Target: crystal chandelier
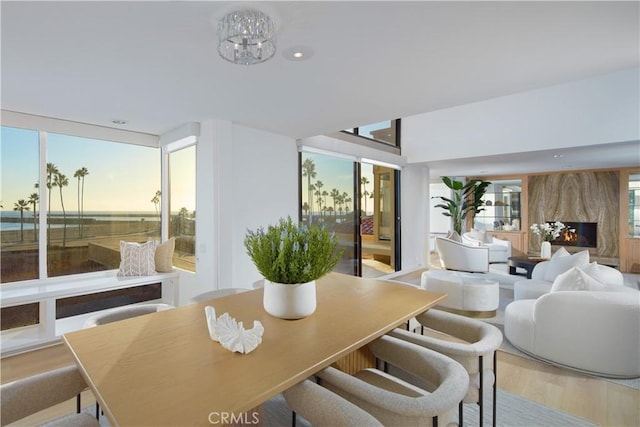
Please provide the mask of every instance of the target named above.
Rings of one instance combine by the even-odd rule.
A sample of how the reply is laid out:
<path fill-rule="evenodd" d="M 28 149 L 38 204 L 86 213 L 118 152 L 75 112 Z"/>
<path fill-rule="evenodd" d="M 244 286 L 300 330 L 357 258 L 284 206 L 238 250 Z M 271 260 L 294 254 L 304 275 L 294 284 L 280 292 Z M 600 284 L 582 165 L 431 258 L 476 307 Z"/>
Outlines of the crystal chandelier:
<path fill-rule="evenodd" d="M 243 10 L 229 13 L 218 21 L 218 36 L 219 40 L 218 51 L 222 58 L 230 62 L 243 65 L 250 65 L 263 62 L 271 58 L 275 53 L 275 22 L 267 15 L 257 10 Z"/>

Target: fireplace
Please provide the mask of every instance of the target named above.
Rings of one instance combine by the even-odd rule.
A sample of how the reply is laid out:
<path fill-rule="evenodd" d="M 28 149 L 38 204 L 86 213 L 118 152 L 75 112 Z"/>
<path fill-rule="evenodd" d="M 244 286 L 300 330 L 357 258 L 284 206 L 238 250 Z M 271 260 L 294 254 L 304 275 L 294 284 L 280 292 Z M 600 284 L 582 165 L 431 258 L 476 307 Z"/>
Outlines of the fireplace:
<path fill-rule="evenodd" d="M 597 248 L 597 223 L 591 222 L 575 222 L 561 221 L 566 227 L 565 231 L 556 239 L 550 242 L 555 245 L 570 246 L 593 248 Z"/>

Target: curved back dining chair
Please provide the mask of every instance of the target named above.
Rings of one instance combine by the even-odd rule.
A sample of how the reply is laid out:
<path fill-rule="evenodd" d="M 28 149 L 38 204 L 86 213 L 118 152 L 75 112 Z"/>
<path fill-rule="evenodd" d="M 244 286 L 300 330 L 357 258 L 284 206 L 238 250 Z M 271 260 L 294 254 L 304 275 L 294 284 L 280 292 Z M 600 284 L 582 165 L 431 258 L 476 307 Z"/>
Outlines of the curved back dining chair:
<path fill-rule="evenodd" d="M 1 408 L 0 417 L 0 425 L 4 426 L 13 423 L 38 412 L 73 398 L 80 394 L 88 386 L 75 365 L 49 371 L 2 385 L 0 389 Z M 93 426 L 99 426 L 98 420 L 86 413 L 78 413 L 68 415 L 48 423 L 45 425 L 54 427 Z"/>
<path fill-rule="evenodd" d="M 464 368 L 457 362 L 445 356 L 420 346 L 385 334 L 367 346 L 378 360 L 399 369 L 411 377 L 416 377 L 432 386 L 430 390 L 418 387 L 405 380 L 376 368 L 367 368 L 352 376 L 332 367 L 326 368 L 316 374 L 319 384 L 334 392 L 353 403 L 373 416 L 384 425 L 438 426 L 439 422 L 446 426 L 450 421 L 455 421 L 455 410 L 467 391 L 469 378 Z"/>
<path fill-rule="evenodd" d="M 469 387 L 463 401 L 467 403 L 478 403 L 480 412 L 479 425 L 483 426 L 484 403 L 483 405 L 485 387 L 493 386 L 493 425 L 496 426 L 496 406 L 497 368 L 497 350 L 503 342 L 502 332 L 496 327 L 485 322 L 478 320 L 436 309 L 431 309 L 426 312 L 414 317 L 427 330 L 420 334 L 399 329 L 392 330 L 389 335 L 421 346 L 430 349 L 447 356 L 459 362 L 467 371 L 469 378 Z M 463 425 L 463 402 L 460 402 L 458 413 L 459 425 Z M 436 332 L 430 335 L 430 330 Z"/>

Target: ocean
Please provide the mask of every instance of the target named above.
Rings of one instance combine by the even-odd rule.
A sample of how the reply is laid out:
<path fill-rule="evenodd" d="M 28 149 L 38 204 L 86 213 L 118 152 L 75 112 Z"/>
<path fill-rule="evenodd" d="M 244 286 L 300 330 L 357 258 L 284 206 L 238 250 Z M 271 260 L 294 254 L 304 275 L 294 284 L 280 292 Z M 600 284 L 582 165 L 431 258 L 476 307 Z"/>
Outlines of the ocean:
<path fill-rule="evenodd" d="M 119 211 L 109 212 L 99 212 L 93 211 L 84 213 L 84 221 L 160 221 L 159 215 L 154 212 L 123 212 Z M 20 211 L 0 211 L 0 231 L 7 231 L 20 230 L 21 226 L 20 221 Z M 64 227 L 63 221 L 64 217 L 61 211 L 59 212 L 54 211 L 49 216 L 57 223 L 51 224 L 51 228 L 59 228 Z M 33 227 L 33 212 L 29 211 L 25 211 L 23 215 L 24 224 L 24 228 Z M 76 212 L 72 212 L 66 214 L 67 226 L 77 223 L 79 217 Z"/>

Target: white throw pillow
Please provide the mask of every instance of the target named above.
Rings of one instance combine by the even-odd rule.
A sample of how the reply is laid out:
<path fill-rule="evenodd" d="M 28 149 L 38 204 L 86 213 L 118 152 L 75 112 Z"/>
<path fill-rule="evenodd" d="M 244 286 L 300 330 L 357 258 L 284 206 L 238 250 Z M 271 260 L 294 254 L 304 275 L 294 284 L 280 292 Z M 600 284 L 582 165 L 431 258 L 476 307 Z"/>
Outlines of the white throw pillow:
<path fill-rule="evenodd" d="M 565 291 L 606 291 L 610 290 L 608 286 L 588 274 L 579 267 L 573 267 L 561 274 L 555 279 L 551 288 L 550 292 Z"/>
<path fill-rule="evenodd" d="M 596 279 L 600 282 L 612 286 L 624 286 L 624 277 L 621 272 L 613 268 L 606 266 L 597 264 L 597 262 L 593 262 L 591 263 L 580 267 L 580 269 L 590 276 Z"/>
<path fill-rule="evenodd" d="M 142 276 L 156 274 L 155 267 L 155 258 L 156 242 L 150 241 L 142 244 L 134 242 L 130 242 L 120 241 L 120 249 L 121 261 L 118 276 L 122 277 L 131 276 Z"/>
<path fill-rule="evenodd" d="M 486 232 L 487 231 L 483 230 L 471 229 L 467 234 L 470 238 L 478 241 L 481 242 L 487 243 L 487 237 Z"/>
<path fill-rule="evenodd" d="M 571 268 L 577 266 L 585 265 L 589 263 L 589 252 L 586 250 L 567 256 L 556 256 L 551 258 L 543 279 L 552 283 L 557 277 L 557 276 L 565 272 Z"/>
<path fill-rule="evenodd" d="M 564 247 L 560 247 L 552 256 L 551 258 L 558 258 L 568 256 L 570 256 L 570 254 Z"/>

